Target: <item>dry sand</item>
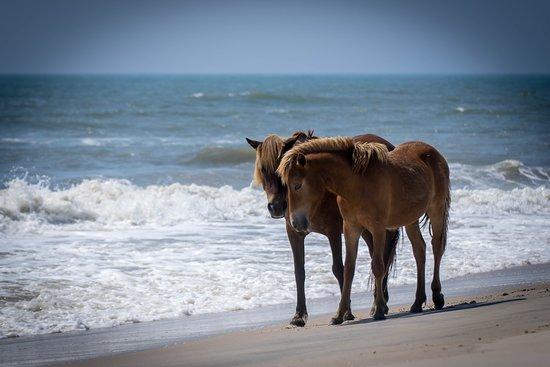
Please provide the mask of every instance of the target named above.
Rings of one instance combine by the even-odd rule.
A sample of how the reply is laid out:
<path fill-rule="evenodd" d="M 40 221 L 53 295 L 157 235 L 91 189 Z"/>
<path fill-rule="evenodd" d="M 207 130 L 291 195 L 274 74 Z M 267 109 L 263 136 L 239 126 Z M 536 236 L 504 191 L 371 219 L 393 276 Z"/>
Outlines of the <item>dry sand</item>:
<path fill-rule="evenodd" d="M 356 313 L 358 320 L 338 326 L 327 326 L 331 315 L 325 315 L 311 319 L 305 328 L 296 328 L 283 325 L 256 330 L 232 333 L 163 348 L 63 364 L 65 366 L 280 366 L 364 366 L 368 365 L 401 366 L 517 366 L 550 366 L 550 282 L 528 285 L 512 286 L 496 294 L 489 294 L 473 297 L 449 299 L 443 311 L 427 311 L 421 314 L 409 314 L 404 306 L 391 309 L 388 320 L 374 322 L 365 311 Z"/>

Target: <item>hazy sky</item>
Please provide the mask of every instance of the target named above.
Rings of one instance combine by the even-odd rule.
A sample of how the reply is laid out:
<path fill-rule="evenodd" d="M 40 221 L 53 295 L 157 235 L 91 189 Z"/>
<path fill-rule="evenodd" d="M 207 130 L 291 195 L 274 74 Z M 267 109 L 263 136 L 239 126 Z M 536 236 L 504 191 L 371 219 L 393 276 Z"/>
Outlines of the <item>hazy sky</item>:
<path fill-rule="evenodd" d="M 550 1 L 467 0 L 453 1 L 434 0 L 406 1 L 154 1 L 0 0 L 0 73 L 327 73 L 550 73 Z"/>

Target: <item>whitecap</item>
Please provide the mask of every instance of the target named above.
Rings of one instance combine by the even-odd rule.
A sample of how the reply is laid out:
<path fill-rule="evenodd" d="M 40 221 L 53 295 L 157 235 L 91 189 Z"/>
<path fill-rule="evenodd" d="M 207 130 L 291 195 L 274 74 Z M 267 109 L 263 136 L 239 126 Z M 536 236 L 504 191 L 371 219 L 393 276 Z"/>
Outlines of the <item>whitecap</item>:
<path fill-rule="evenodd" d="M 90 138 L 83 138 L 85 139 L 81 139 L 81 144 L 87 146 L 100 146 L 103 144 L 98 139 Z"/>

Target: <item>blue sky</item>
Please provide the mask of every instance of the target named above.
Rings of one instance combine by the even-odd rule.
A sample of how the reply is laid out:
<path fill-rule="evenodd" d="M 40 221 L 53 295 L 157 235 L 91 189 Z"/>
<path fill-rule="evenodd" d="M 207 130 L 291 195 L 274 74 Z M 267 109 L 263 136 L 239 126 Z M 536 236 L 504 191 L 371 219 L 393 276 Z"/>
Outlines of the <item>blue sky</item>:
<path fill-rule="evenodd" d="M 368 73 L 550 73 L 550 1 L 467 0 L 459 1 L 430 0 L 406 1 L 113 1 L 51 0 L 38 1 L 18 0 L 0 0 L 0 73 Z"/>

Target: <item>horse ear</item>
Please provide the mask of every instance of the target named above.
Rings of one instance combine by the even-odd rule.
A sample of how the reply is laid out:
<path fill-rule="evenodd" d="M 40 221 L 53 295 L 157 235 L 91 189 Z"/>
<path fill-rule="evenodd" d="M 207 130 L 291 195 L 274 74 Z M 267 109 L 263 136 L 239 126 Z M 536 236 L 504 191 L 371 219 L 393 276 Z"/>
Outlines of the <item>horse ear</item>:
<path fill-rule="evenodd" d="M 300 166 L 305 166 L 307 161 L 305 155 L 303 154 L 298 154 L 296 158 L 296 163 Z"/>
<path fill-rule="evenodd" d="M 257 149 L 259 145 L 261 145 L 262 142 L 257 141 L 249 139 L 250 138 L 246 138 L 246 140 L 251 147 L 256 150 Z"/>
<path fill-rule="evenodd" d="M 279 158 L 283 158 L 281 157 L 289 150 L 293 147 L 297 140 L 297 138 L 296 137 L 292 137 L 287 139 L 284 141 L 283 147 L 280 153 Z"/>
<path fill-rule="evenodd" d="M 299 142 L 303 142 L 307 141 L 308 137 L 308 135 L 302 132 L 295 132 L 292 136 L 284 141 L 282 150 L 281 151 L 279 157 L 279 159 L 288 151 L 299 141 Z"/>

